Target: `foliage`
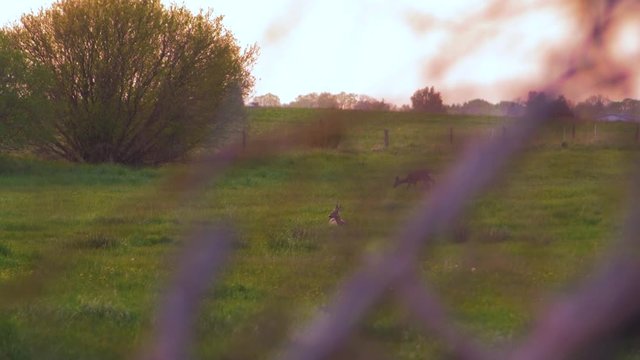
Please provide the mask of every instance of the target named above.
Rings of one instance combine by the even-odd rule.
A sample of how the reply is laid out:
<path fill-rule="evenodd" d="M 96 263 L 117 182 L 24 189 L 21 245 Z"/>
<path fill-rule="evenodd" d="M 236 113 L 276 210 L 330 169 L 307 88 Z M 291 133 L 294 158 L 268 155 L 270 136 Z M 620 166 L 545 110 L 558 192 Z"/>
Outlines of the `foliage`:
<path fill-rule="evenodd" d="M 528 98 L 526 104 L 526 113 L 532 116 L 545 116 L 557 118 L 572 118 L 574 115 L 570 105 L 564 96 L 560 95 L 554 100 L 550 99 L 544 92 L 529 91 Z"/>
<path fill-rule="evenodd" d="M 607 115 L 614 115 L 629 120 L 640 121 L 640 101 L 635 99 L 627 98 L 621 101 L 613 101 L 601 95 L 594 95 L 577 104 L 574 110 L 577 116 L 583 119 L 598 119 Z"/>
<path fill-rule="evenodd" d="M 333 94 L 326 92 L 321 93 L 311 93 L 304 95 L 299 95 L 294 101 L 289 104 L 290 107 L 299 108 L 313 108 L 332 109 L 355 110 L 377 111 L 381 110 L 383 111 L 392 109 L 391 104 L 385 103 L 384 100 L 380 101 L 370 96 L 343 92 L 337 94 Z"/>
<path fill-rule="evenodd" d="M 426 87 L 415 91 L 411 98 L 412 106 L 415 111 L 440 114 L 446 112 L 440 93 L 435 91 L 434 86 L 430 87 Z"/>
<path fill-rule="evenodd" d="M 298 95 L 295 99 L 295 100 L 290 103 L 289 104 L 290 107 L 299 108 L 316 108 L 317 106 L 317 100 L 318 94 L 316 93 L 311 93 L 303 95 Z"/>
<path fill-rule="evenodd" d="M 301 95 L 297 96 L 295 100 L 288 105 L 292 107 L 303 108 L 322 108 L 337 109 L 339 105 L 334 95 L 327 92 L 319 93 L 310 93 L 305 95 Z"/>
<path fill-rule="evenodd" d="M 267 93 L 267 94 L 259 96 L 254 97 L 252 102 L 251 105 L 261 107 L 280 107 L 281 103 L 279 97 L 271 93 Z"/>
<path fill-rule="evenodd" d="M 521 117 L 524 113 L 524 105 L 516 101 L 501 101 L 497 104 L 493 104 L 483 99 L 474 99 L 461 105 L 455 104 L 447 106 L 447 113 L 452 114 L 475 115 L 511 117 Z"/>
<path fill-rule="evenodd" d="M 374 98 L 365 95 L 361 95 L 356 103 L 353 105 L 353 109 L 357 110 L 376 111 L 388 111 L 392 109 L 392 106 L 384 101 L 385 100 L 380 101 Z"/>
<path fill-rule="evenodd" d="M 40 68 L 29 65 L 22 53 L 16 50 L 6 33 L 3 29 L 0 33 L 0 150 L 15 149 L 26 145 L 29 139 L 34 136 L 35 124 L 46 116 L 47 110 L 43 89 L 48 80 L 47 75 Z"/>
<path fill-rule="evenodd" d="M 159 0 L 59 0 L 48 9 L 22 17 L 21 23 L 9 31 L 28 61 L 42 66 L 52 73 L 54 80 L 46 93 L 55 110 L 55 119 L 48 124 L 48 136 L 38 139 L 43 150 L 70 160 L 94 163 L 111 161 L 131 165 L 156 164 L 182 158 L 213 134 L 220 120 L 230 116 L 220 113 L 226 102 L 238 103 L 237 99 L 247 94 L 254 81 L 248 70 L 255 60 L 257 49 L 253 47 L 241 52 L 232 34 L 222 25 L 222 17 L 213 17 L 211 13 L 192 14 L 183 7 L 164 7 Z"/>
<path fill-rule="evenodd" d="M 333 109 L 337 109 L 338 107 L 338 103 L 335 97 L 331 94 L 327 92 L 323 92 L 318 95 L 317 100 L 317 107 L 320 108 Z"/>
<path fill-rule="evenodd" d="M 502 101 L 495 105 L 497 111 L 500 116 L 514 117 L 518 117 L 523 116 L 525 109 L 524 105 L 519 102 L 515 101 Z"/>

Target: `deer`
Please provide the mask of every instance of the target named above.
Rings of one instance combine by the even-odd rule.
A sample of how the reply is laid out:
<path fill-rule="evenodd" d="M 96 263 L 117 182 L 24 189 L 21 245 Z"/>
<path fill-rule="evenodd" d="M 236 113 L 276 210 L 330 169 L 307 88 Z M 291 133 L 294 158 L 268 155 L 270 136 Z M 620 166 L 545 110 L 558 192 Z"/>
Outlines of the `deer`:
<path fill-rule="evenodd" d="M 406 182 L 408 188 L 411 184 L 412 185 L 416 186 L 419 181 L 421 181 L 427 185 L 431 185 L 435 182 L 432 177 L 430 171 L 425 169 L 422 169 L 410 172 L 404 179 L 400 179 L 397 175 L 395 179 L 394 188 Z"/>
<path fill-rule="evenodd" d="M 336 205 L 334 209 L 329 215 L 329 223 L 330 225 L 334 225 L 341 226 L 346 224 L 346 221 L 341 218 L 340 213 L 341 207 L 338 202 Z"/>

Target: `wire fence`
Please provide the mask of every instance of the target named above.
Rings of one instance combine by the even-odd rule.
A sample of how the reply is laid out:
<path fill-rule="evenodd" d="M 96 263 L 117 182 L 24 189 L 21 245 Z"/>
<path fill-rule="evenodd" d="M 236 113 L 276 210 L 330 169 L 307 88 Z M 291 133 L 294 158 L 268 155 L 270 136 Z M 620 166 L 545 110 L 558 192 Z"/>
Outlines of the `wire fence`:
<path fill-rule="evenodd" d="M 634 205 L 630 210 L 623 237 L 609 258 L 578 290 L 553 304 L 539 316 L 533 329 L 521 342 L 503 351 L 489 350 L 476 340 L 464 335 L 447 315 L 445 308 L 432 288 L 416 271 L 418 255 L 438 231 L 450 227 L 473 197 L 478 194 L 497 178 L 500 172 L 546 120 L 545 109 L 539 109 L 536 115 L 517 122 L 509 131 L 509 136 L 479 141 L 461 157 L 435 189 L 423 200 L 421 205 L 398 230 L 391 243 L 396 245 L 382 253 L 364 256 L 361 267 L 343 281 L 329 306 L 298 332 L 292 335 L 289 343 L 281 351 L 279 357 L 286 359 L 327 359 L 346 341 L 373 306 L 387 296 L 395 297 L 398 305 L 407 309 L 425 332 L 438 336 L 456 357 L 470 359 L 512 358 L 517 359 L 557 359 L 566 358 L 617 328 L 640 313 L 640 303 L 636 300 L 640 292 L 640 265 L 637 261 L 637 237 L 640 232 L 640 210 Z M 600 52 L 604 45 L 602 39 L 611 23 L 611 16 L 622 1 L 606 1 L 601 12 L 596 13 L 581 53 L 575 55 L 576 60 Z M 558 93 L 566 84 L 591 69 L 575 61 L 562 75 L 543 90 L 549 93 Z M 171 359 L 180 350 L 166 349 L 162 353 L 155 352 L 155 358 Z M 598 79 L 616 85 L 624 84 L 626 77 L 614 74 L 612 79 Z M 181 330 L 178 318 L 172 325 L 163 324 L 163 328 Z M 168 291 L 167 300 L 180 296 L 178 289 Z M 180 305 L 167 308 L 163 312 L 180 313 Z M 159 336 L 155 347 L 167 346 L 163 336 Z M 384 131 L 384 146 L 389 147 L 389 133 Z M 563 130 L 563 141 L 567 141 L 566 126 Z M 454 136 L 452 127 L 449 136 L 452 143 Z M 597 125 L 595 125 L 593 138 L 597 138 Z M 571 127 L 572 137 L 575 140 L 575 128 Z M 173 334 L 170 338 L 179 338 L 178 334 Z M 206 271 L 194 271 L 200 274 Z"/>
<path fill-rule="evenodd" d="M 293 330 L 286 344 L 275 350 L 277 359 L 330 359 L 358 329 L 359 325 L 379 302 L 391 299 L 396 306 L 407 311 L 412 322 L 427 335 L 438 338 L 454 357 L 465 359 L 559 359 L 568 358 L 626 326 L 640 315 L 640 244 L 640 206 L 631 203 L 622 236 L 606 260 L 571 293 L 552 303 L 536 318 L 534 328 L 517 342 L 497 349 L 471 336 L 457 326 L 435 289 L 418 271 L 420 255 L 432 242 L 435 235 L 453 226 L 473 199 L 499 178 L 501 173 L 527 145 L 548 119 L 545 108 L 541 108 L 536 114 L 516 121 L 506 129 L 498 129 L 473 142 L 424 198 L 416 209 L 397 229 L 385 249 L 363 255 L 358 268 L 342 280 L 328 306 L 319 311 L 307 324 Z M 139 354 L 140 359 L 182 359 L 189 357 L 189 348 L 194 339 L 194 326 L 204 294 L 214 283 L 232 256 L 234 239 L 238 236 L 228 225 L 207 225 L 191 230 L 185 240 L 185 246 L 177 257 L 173 276 L 162 293 L 156 313 L 152 338 Z M 191 164 L 188 172 L 171 177 L 166 183 L 166 189 L 181 189 L 173 195 L 176 203 L 189 201 L 197 197 L 210 182 L 239 161 L 263 158 L 305 147 L 325 147 L 335 143 L 344 135 L 345 121 L 326 119 L 320 122 L 271 136 L 248 136 L 244 130 L 240 142 L 202 156 Z M 631 1 L 607 0 L 590 6 L 590 23 L 584 40 L 561 75 L 542 89 L 545 93 L 558 94 L 568 85 L 588 77 L 590 82 L 611 87 L 626 87 L 630 80 L 628 74 L 614 66 L 605 71 L 608 50 L 603 39 L 612 26 L 614 16 L 624 8 L 637 9 L 637 3 Z M 577 129 L 569 124 L 563 125 L 560 143 L 586 137 L 583 124 Z M 385 130 L 379 137 L 385 148 L 393 145 L 393 132 Z M 29 280 L 33 285 L 25 296 L 32 296 L 39 291 L 37 270 Z M 637 185 L 640 178 L 633 179 L 632 198 L 638 199 Z M 445 136 L 451 143 L 457 140 L 454 127 Z M 638 132 L 627 133 L 630 143 L 638 142 Z M 49 266 L 47 272 L 63 272 L 64 266 Z M 603 137 L 595 127 L 593 138 Z M 13 295 L 13 301 L 19 301 L 22 295 Z"/>

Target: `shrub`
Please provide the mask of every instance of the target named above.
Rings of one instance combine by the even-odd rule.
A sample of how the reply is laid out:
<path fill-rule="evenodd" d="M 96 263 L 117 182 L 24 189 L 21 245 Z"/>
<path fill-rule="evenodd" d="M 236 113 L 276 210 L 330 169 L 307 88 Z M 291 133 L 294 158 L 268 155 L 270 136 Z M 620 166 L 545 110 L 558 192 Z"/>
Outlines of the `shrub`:
<path fill-rule="evenodd" d="M 159 0 L 59 0 L 48 9 L 22 17 L 21 23 L 8 31 L 16 46 L 30 62 L 46 69 L 53 80 L 45 91 L 54 115 L 38 140 L 40 149 L 46 153 L 75 161 L 95 163 L 114 162 L 132 165 L 157 164 L 183 158 L 229 121 L 239 119 L 243 105 L 242 99 L 253 85 L 253 77 L 248 73 L 258 51 L 254 46 L 242 52 L 233 36 L 222 24 L 222 17 L 213 17 L 211 13 L 192 14 L 183 7 L 164 7 Z"/>

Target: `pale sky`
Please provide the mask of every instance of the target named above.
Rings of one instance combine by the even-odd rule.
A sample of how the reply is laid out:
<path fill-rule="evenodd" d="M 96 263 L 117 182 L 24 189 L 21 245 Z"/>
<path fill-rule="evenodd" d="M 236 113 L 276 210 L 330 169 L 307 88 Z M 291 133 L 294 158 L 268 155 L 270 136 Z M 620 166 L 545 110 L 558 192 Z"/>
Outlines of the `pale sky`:
<path fill-rule="evenodd" d="M 566 0 L 520 0 L 497 2 L 470 0 L 429 1 L 423 0 L 185 0 L 163 0 L 164 4 L 177 3 L 195 11 L 212 8 L 215 15 L 225 15 L 224 23 L 243 47 L 256 43 L 261 49 L 253 73 L 257 80 L 253 95 L 273 93 L 284 103 L 292 101 L 297 95 L 325 91 L 335 93 L 343 91 L 369 95 L 398 105 L 408 103 L 414 90 L 426 86 L 433 86 L 442 93 L 445 104 L 480 98 L 490 101 L 509 100 L 525 94 L 524 90 L 540 84 L 549 78 L 549 58 L 552 53 L 562 53 L 570 40 L 575 40 L 577 29 L 576 21 Z M 5 25 L 18 21 L 21 14 L 49 6 L 54 0 L 31 0 L 11 1 L 3 0 L 0 6 L 0 24 Z M 621 28 L 615 42 L 621 54 L 636 61 L 640 59 L 639 28 L 636 19 Z M 636 78 L 630 95 L 640 98 L 640 81 Z"/>

